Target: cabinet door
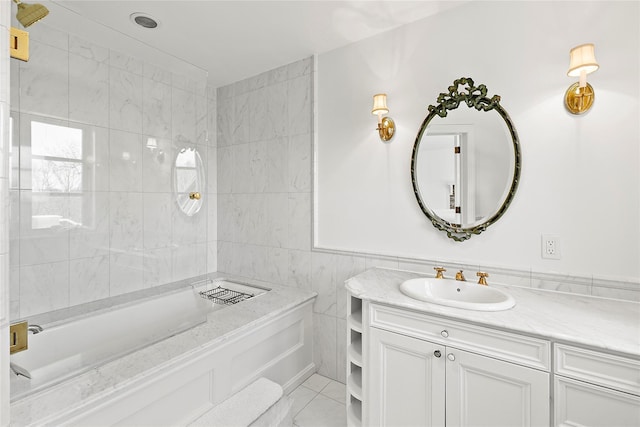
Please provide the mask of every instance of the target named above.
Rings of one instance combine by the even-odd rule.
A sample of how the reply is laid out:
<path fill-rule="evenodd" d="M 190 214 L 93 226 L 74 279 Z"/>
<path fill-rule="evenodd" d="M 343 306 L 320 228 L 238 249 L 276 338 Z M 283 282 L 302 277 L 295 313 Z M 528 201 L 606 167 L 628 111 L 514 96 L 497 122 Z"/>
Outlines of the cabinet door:
<path fill-rule="evenodd" d="M 487 427 L 548 426 L 550 422 L 549 390 L 550 386 L 549 373 L 447 347 L 446 379 L 447 377 L 446 401 L 447 427 L 462 426 Z"/>
<path fill-rule="evenodd" d="M 583 382 L 557 376 L 555 376 L 555 426 L 573 427 L 577 426 L 604 427 L 635 427 L 640 426 L 640 397 Z"/>
<path fill-rule="evenodd" d="M 368 365 L 368 377 L 369 384 L 367 397 L 368 423 L 373 426 L 445 426 L 445 347 L 416 339 L 370 327 L 370 357 Z"/>

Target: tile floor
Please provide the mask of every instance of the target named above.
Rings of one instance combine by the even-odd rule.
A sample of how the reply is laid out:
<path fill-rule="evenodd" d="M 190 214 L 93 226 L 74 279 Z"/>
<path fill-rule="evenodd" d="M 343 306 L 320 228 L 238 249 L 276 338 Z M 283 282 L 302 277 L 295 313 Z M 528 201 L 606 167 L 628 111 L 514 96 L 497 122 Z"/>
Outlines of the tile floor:
<path fill-rule="evenodd" d="M 294 415 L 294 425 L 300 427 L 347 427 L 345 406 L 346 394 L 345 385 L 317 374 L 315 374 L 310 377 L 302 384 L 288 395 L 293 399 L 292 412 Z"/>

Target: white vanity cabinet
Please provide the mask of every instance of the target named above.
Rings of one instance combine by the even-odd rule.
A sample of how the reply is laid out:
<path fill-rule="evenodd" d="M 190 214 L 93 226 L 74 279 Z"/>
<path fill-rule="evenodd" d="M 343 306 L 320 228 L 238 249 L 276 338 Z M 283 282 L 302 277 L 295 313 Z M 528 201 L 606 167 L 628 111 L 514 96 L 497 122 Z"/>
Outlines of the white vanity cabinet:
<path fill-rule="evenodd" d="M 640 361 L 633 359 L 557 343 L 554 350 L 554 386 L 555 398 L 554 413 L 555 425 L 559 427 L 579 426 L 626 427 L 640 427 Z"/>
<path fill-rule="evenodd" d="M 547 341 L 451 321 L 418 313 L 375 304 L 369 304 L 368 355 L 365 370 L 368 386 L 365 396 L 366 418 L 371 426 L 479 426 L 549 426 L 551 417 L 549 400 L 550 376 L 549 370 L 550 345 Z"/>

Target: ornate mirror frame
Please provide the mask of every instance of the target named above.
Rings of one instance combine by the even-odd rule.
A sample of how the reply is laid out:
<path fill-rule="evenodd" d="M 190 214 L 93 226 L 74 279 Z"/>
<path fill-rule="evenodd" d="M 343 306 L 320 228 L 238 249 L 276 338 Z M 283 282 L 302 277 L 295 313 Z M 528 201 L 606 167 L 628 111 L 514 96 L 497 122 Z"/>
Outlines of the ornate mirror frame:
<path fill-rule="evenodd" d="M 437 229 L 446 232 L 447 236 L 456 241 L 463 241 L 469 239 L 472 235 L 481 233 L 498 220 L 506 211 L 512 201 L 519 183 L 521 168 L 521 154 L 518 136 L 514 126 L 508 114 L 500 104 L 500 96 L 487 97 L 487 87 L 483 84 L 476 86 L 471 78 L 462 77 L 454 81 L 453 85 L 448 87 L 448 93 L 440 93 L 437 99 L 437 105 L 428 105 L 429 113 L 422 123 L 414 144 L 411 161 L 411 176 L 414 193 L 421 209 Z M 481 223 L 470 227 L 464 227 L 460 224 L 451 223 L 437 216 L 425 203 L 420 194 L 417 179 L 417 157 L 422 137 L 433 118 L 438 116 L 443 118 L 447 116 L 448 111 L 456 109 L 463 102 L 470 108 L 474 108 L 479 111 L 485 111 L 495 110 L 505 122 L 512 139 L 515 160 L 511 185 L 502 205 L 494 214 Z"/>

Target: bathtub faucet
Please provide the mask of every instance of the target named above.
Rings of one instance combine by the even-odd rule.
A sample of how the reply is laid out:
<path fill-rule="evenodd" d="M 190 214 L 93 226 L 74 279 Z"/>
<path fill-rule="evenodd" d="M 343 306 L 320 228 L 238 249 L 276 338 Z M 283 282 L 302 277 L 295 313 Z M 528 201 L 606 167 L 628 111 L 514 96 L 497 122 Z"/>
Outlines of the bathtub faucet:
<path fill-rule="evenodd" d="M 41 326 L 34 324 L 28 326 L 28 331 L 29 331 L 35 335 L 43 331 L 43 329 Z"/>

